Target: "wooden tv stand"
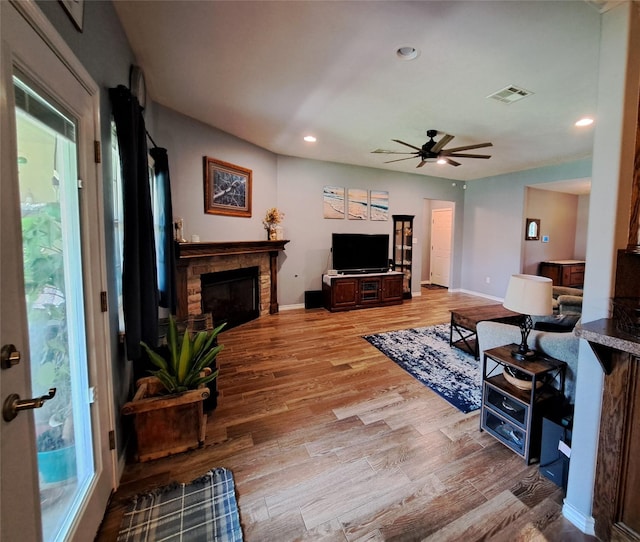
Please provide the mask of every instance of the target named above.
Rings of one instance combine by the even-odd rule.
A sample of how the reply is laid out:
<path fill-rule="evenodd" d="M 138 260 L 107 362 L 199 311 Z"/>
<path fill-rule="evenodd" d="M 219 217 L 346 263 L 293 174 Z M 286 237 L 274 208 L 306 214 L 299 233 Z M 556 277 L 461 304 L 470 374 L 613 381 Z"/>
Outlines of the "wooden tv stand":
<path fill-rule="evenodd" d="M 322 286 L 324 307 L 328 310 L 333 312 L 401 304 L 403 300 L 403 274 L 399 272 L 341 275 L 323 275 L 323 281 Z"/>

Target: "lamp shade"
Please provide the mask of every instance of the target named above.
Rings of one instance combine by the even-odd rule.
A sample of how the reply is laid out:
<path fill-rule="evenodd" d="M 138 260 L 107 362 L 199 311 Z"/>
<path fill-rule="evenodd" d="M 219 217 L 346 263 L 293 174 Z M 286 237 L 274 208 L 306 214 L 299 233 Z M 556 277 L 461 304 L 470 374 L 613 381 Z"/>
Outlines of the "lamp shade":
<path fill-rule="evenodd" d="M 539 316 L 552 314 L 552 280 L 548 278 L 532 275 L 520 274 L 516 274 L 511 276 L 503 304 L 505 308 L 522 314 Z"/>

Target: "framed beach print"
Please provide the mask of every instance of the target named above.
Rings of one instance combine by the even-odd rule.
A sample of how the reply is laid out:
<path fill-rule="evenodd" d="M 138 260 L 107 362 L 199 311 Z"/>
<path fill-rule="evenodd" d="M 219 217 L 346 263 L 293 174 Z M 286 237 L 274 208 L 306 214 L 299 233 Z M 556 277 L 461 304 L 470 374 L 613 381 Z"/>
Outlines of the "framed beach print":
<path fill-rule="evenodd" d="M 389 193 L 385 191 L 370 190 L 370 219 L 373 221 L 385 221 L 389 220 Z"/>
<path fill-rule="evenodd" d="M 328 186 L 324 186 L 323 191 L 323 217 L 326 219 L 344 219 L 345 215 L 345 189 L 342 187 Z"/>
<path fill-rule="evenodd" d="M 204 168 L 204 207 L 205 213 L 240 217 L 251 217 L 252 170 L 229 163 L 205 156 L 203 160 Z"/>
<path fill-rule="evenodd" d="M 363 189 L 353 188 L 348 188 L 348 218 L 352 220 L 366 220 L 368 216 L 368 191 Z"/>

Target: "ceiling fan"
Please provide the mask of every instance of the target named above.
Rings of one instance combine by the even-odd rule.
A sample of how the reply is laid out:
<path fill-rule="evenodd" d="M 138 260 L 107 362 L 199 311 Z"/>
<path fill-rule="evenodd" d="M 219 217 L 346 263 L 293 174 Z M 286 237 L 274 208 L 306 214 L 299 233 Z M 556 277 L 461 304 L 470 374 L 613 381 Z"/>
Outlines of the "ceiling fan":
<path fill-rule="evenodd" d="M 490 155 L 473 154 L 460 153 L 463 151 L 493 146 L 490 142 L 445 149 L 443 148 L 455 137 L 446 133 L 437 143 L 434 138 L 439 132 L 432 129 L 425 132 L 430 139 L 422 147 L 418 147 L 397 139 L 391 140 L 416 150 L 413 152 L 399 152 L 382 149 L 376 149 L 371 153 L 394 154 L 409 154 L 409 157 L 387 161 L 384 163 L 390 163 L 419 157 L 421 161 L 416 167 L 422 167 L 425 163 L 441 160 L 453 166 L 460 166 L 460 163 L 451 159 L 451 157 L 462 158 L 474 158 L 487 159 L 491 157 Z"/>

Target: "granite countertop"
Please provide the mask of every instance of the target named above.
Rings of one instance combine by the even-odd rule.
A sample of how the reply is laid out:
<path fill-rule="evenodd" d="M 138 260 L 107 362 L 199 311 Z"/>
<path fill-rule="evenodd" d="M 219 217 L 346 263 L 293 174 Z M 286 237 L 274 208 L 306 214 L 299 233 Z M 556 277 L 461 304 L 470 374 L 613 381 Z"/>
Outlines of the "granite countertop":
<path fill-rule="evenodd" d="M 580 324 L 575 327 L 574 332 L 577 336 L 582 338 L 590 342 L 617 350 L 630 353 L 635 356 L 640 356 L 640 338 L 632 336 L 617 329 L 614 319 L 600 319 L 593 321 Z"/>

